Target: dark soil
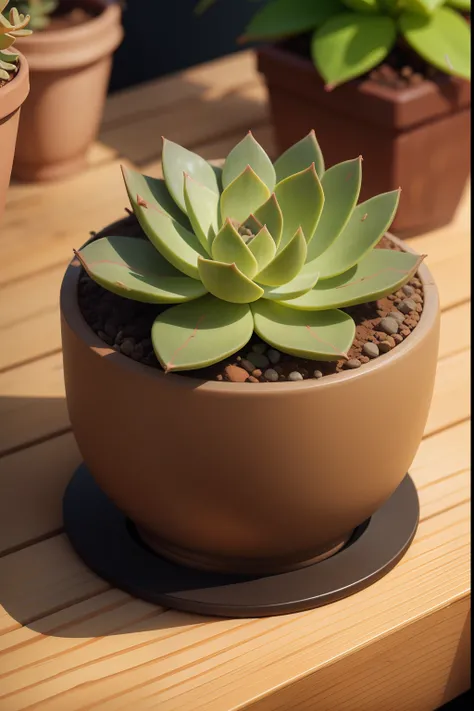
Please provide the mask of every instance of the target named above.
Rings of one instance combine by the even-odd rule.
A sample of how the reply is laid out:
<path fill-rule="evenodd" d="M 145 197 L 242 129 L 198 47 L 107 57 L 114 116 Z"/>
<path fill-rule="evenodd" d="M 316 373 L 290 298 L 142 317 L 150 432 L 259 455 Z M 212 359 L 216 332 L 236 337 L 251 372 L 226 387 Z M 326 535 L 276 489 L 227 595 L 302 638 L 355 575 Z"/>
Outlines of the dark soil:
<path fill-rule="evenodd" d="M 356 337 L 346 360 L 323 362 L 296 358 L 270 349 L 254 334 L 251 341 L 239 352 L 216 365 L 203 369 L 177 373 L 181 375 L 207 380 L 222 380 L 238 382 L 260 382 L 309 379 L 336 373 L 344 369 L 361 367 L 371 359 L 365 352 L 366 344 L 375 344 L 375 357 L 380 356 L 394 348 L 408 337 L 419 321 L 423 306 L 423 290 L 420 280 L 415 277 L 409 283 L 408 294 L 402 290 L 381 300 L 344 309 L 356 322 Z M 157 315 L 170 307 L 135 302 L 113 294 L 100 287 L 83 270 L 79 283 L 78 301 L 80 309 L 87 323 L 106 344 L 125 355 L 148 366 L 162 370 L 153 350 L 150 335 L 152 325 Z M 381 320 L 393 312 L 399 319 L 398 332 L 391 336 L 381 329 Z M 121 228 L 121 233 L 136 236 L 143 234 L 136 222 L 131 221 L 126 228 Z M 415 302 L 415 309 L 406 314 L 401 314 L 397 307 L 408 298 Z M 385 237 L 378 243 L 380 248 L 399 249 Z M 257 363 L 251 364 L 255 358 L 257 352 Z"/>
<path fill-rule="evenodd" d="M 354 81 L 362 81 L 369 78 L 378 83 L 398 89 L 405 89 L 411 86 L 415 86 L 426 80 L 438 81 L 446 76 L 443 72 L 428 64 L 408 46 L 400 41 L 388 57 L 386 61 L 367 74 Z M 305 58 L 311 60 L 310 46 L 312 33 L 308 33 L 282 42 L 280 47 Z"/>
<path fill-rule="evenodd" d="M 93 0 L 62 0 L 56 10 L 51 17 L 51 21 L 43 31 L 57 31 L 77 26 L 88 22 L 92 18 L 100 15 L 103 10 L 103 6 Z"/>

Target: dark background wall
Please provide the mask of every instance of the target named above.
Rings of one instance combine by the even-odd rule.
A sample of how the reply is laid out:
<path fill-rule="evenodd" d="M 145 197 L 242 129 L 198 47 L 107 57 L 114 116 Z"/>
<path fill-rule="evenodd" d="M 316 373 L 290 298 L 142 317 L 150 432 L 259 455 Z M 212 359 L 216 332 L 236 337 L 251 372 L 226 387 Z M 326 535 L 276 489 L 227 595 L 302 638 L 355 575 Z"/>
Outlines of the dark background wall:
<path fill-rule="evenodd" d="M 236 39 L 242 32 L 250 18 L 263 3 L 257 3 L 250 0 L 216 0 L 216 4 L 199 17 L 193 12 L 198 0 L 127 0 L 127 6 L 124 12 L 125 39 L 116 54 L 111 84 L 111 91 L 123 88 L 198 64 L 238 50 Z"/>

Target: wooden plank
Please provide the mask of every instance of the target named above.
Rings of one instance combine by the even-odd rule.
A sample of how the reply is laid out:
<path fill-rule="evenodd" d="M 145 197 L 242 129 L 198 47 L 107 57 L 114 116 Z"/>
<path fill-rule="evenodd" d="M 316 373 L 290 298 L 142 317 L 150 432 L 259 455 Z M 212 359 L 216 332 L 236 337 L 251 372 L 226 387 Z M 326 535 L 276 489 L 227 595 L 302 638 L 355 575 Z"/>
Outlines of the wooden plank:
<path fill-rule="evenodd" d="M 30 640 L 8 654 L 8 664 L 17 666 L 2 679 L 2 693 L 10 711 L 17 711 L 39 703 L 42 711 L 78 711 L 86 706 L 107 711 L 130 708 L 159 708 L 168 711 L 180 709 L 219 711 L 240 708 L 277 688 L 319 671 L 355 652 L 423 618 L 432 617 L 431 629 L 438 623 L 445 607 L 466 597 L 469 584 L 468 543 L 468 507 L 464 505 L 443 513 L 421 525 L 419 533 L 407 556 L 392 573 L 365 591 L 327 607 L 301 614 L 255 620 L 214 620 L 168 611 L 147 623 L 120 628 L 120 619 L 128 603 L 112 612 L 113 621 L 108 623 L 119 627 L 118 635 L 102 637 L 101 617 L 96 617 L 76 626 L 77 606 L 65 610 L 73 629 L 63 625 L 59 633 L 58 652 L 50 639 L 42 637 Z M 137 614 L 150 612 L 149 606 L 133 601 Z M 89 629 L 90 639 L 84 639 L 84 628 Z M 42 628 L 47 621 L 43 619 L 38 623 Z M 407 655 L 414 650 L 407 646 Z M 22 605 L 17 603 L 17 615 Z"/>
<path fill-rule="evenodd" d="M 425 432 L 425 436 L 434 433 L 470 417 L 470 351 L 464 351 L 439 361 L 437 371 L 435 389 Z"/>
<path fill-rule="evenodd" d="M 62 498 L 64 490 L 74 471 L 81 461 L 81 457 L 72 434 L 68 433 L 17 453 L 0 459 L 0 519 L 2 523 L 0 530 L 0 556 L 14 550 L 53 535 L 62 530 Z"/>
<path fill-rule="evenodd" d="M 470 347 L 470 319 L 471 307 L 470 302 L 467 302 L 444 312 L 442 316 L 440 337 L 439 354 L 440 358 L 462 351 Z"/>
<path fill-rule="evenodd" d="M 98 230 L 125 214 L 124 209 L 128 204 L 120 168 L 120 161 L 114 161 L 98 167 L 93 171 L 86 172 L 67 180 L 37 187 L 33 196 L 27 198 L 29 186 L 18 185 L 11 188 L 10 193 L 17 203 L 14 208 L 6 210 L 0 229 L 0 262 L 2 266 L 0 277 L 0 285 L 16 279 L 37 273 L 54 265 L 65 264 L 69 261 L 73 247 L 81 246 L 88 238 L 91 230 Z"/>
<path fill-rule="evenodd" d="M 18 448 L 58 433 L 69 427 L 69 422 L 64 394 L 62 357 L 60 353 L 13 370 L 8 371 L 0 375 L 0 418 L 2 425 L 0 432 L 0 456 Z"/>
<path fill-rule="evenodd" d="M 205 96 L 181 104 L 178 111 L 151 113 L 135 117 L 132 128 L 129 124 L 105 127 L 100 135 L 100 140 L 106 145 L 116 150 L 136 165 L 142 165 L 158 158 L 161 153 L 161 135 L 189 148 L 239 130 L 243 139 L 248 130 L 268 121 L 268 109 L 266 103 L 266 92 L 262 82 L 255 77 L 255 81 L 241 85 L 237 91 L 227 86 L 213 87 L 212 95 Z"/>

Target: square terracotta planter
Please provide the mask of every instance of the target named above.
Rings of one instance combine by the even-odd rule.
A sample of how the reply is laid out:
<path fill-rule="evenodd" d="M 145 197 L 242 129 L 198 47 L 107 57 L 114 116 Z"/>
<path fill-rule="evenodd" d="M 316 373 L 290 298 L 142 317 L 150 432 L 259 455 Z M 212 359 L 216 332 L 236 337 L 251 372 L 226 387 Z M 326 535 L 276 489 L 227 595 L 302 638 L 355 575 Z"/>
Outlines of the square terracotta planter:
<path fill-rule="evenodd" d="M 442 226 L 450 222 L 457 208 L 470 172 L 470 84 L 463 80 L 446 77 L 437 82 L 427 81 L 407 89 L 392 89 L 369 79 L 350 82 L 330 92 L 325 91 L 323 82 L 310 60 L 279 46 L 269 46 L 258 51 L 258 69 L 266 77 L 278 149 L 281 153 L 314 127 L 328 166 L 361 154 L 364 159 L 364 183 L 360 198 L 366 199 L 378 193 L 402 187 L 401 202 L 392 229 L 395 234 L 403 237 Z"/>

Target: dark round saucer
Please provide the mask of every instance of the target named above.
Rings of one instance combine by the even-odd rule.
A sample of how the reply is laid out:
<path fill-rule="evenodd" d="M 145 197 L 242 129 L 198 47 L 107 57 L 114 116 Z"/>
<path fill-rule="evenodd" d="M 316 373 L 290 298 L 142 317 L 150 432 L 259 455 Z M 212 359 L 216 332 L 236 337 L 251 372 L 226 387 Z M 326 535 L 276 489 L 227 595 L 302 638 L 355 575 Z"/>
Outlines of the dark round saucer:
<path fill-rule="evenodd" d="M 81 465 L 75 473 L 65 492 L 63 506 L 65 529 L 76 552 L 93 571 L 114 585 L 137 597 L 153 603 L 184 611 L 214 616 L 233 617 L 258 617 L 302 611 L 330 603 L 355 593 L 375 582 L 390 571 L 401 559 L 411 544 L 417 529 L 419 517 L 419 503 L 414 483 L 408 474 L 388 501 L 367 521 L 356 529 L 351 539 L 340 552 L 322 561 L 295 571 L 268 576 L 247 576 L 212 573 L 178 565 L 158 556 L 140 540 L 134 526 L 115 506 L 98 487 L 85 465 Z"/>

